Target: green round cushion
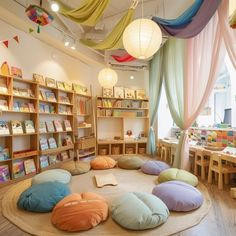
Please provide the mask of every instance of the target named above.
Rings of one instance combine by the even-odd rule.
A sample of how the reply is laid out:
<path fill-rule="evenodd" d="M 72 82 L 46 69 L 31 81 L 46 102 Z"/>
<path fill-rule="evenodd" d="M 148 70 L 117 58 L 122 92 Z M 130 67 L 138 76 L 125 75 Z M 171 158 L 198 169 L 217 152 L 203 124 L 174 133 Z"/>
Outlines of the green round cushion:
<path fill-rule="evenodd" d="M 169 181 L 176 180 L 184 182 L 189 184 L 193 186 L 197 186 L 198 184 L 198 179 L 196 176 L 189 172 L 181 169 L 173 168 L 169 168 L 169 169 L 162 171 L 158 178 L 158 182 L 161 183 Z"/>
<path fill-rule="evenodd" d="M 47 182 L 54 182 L 56 181 L 61 183 L 68 184 L 69 183 L 71 179 L 71 175 L 70 172 L 67 171 L 62 169 L 54 169 L 52 170 L 48 170 L 43 172 L 39 174 L 34 176 L 32 179 L 32 185 L 39 184 Z"/>
<path fill-rule="evenodd" d="M 61 168 L 70 172 L 72 176 L 76 175 L 80 175 L 88 172 L 91 168 L 90 164 L 89 162 L 77 161 L 78 162 L 70 161 L 72 162 L 68 162 L 63 165 L 62 166 Z"/>
<path fill-rule="evenodd" d="M 142 159 L 136 156 L 123 156 L 118 159 L 118 167 L 124 169 L 128 169 L 132 170 L 133 169 L 137 169 L 141 168 L 141 167 L 144 162 Z"/>
<path fill-rule="evenodd" d="M 126 193 L 117 199 L 112 202 L 111 207 L 111 214 L 113 219 L 120 225 L 125 228 L 133 230 L 141 230 L 153 228 L 158 226 L 166 222 L 169 215 L 169 211 L 166 205 L 157 197 L 153 195 L 148 193 L 138 192 L 134 192 L 130 193 Z"/>
<path fill-rule="evenodd" d="M 36 212 L 49 212 L 53 209 L 55 205 L 65 197 L 70 194 L 70 191 L 69 187 L 65 184 L 57 182 L 44 182 L 46 183 L 38 184 L 34 185 L 22 192 L 19 199 L 17 203 L 18 207 L 27 211 Z"/>

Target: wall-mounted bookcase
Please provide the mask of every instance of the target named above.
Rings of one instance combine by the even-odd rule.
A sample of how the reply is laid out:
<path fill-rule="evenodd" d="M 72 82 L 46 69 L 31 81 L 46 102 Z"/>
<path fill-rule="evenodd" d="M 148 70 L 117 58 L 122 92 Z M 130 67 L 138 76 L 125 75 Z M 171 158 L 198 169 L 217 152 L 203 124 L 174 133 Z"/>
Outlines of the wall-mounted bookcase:
<path fill-rule="evenodd" d="M 121 155 L 142 154 L 146 154 L 146 150 L 147 140 L 149 125 L 149 99 L 144 99 L 104 97 L 99 96 L 96 100 L 96 118 L 97 155 Z"/>
<path fill-rule="evenodd" d="M 70 87 L 63 89 L 62 86 L 53 87 L 29 80 L 18 78 L 12 76 L 0 75 L 0 169 L 0 187 L 18 181 L 31 177 L 37 173 L 52 168 L 57 168 L 63 163 L 72 160 L 75 156 L 75 131 L 77 131 L 74 126 L 75 122 L 74 116 L 75 112 L 76 97 L 81 96 Z M 84 98 L 92 100 L 92 96 L 80 95 Z M 92 130 L 94 133 L 94 126 Z"/>

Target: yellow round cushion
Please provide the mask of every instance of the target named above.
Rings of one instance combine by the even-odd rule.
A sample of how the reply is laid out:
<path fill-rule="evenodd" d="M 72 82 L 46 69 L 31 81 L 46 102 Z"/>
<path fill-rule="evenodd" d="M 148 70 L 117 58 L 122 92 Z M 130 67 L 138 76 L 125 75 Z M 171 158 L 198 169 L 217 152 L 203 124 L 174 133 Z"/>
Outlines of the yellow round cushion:
<path fill-rule="evenodd" d="M 113 168 L 115 167 L 117 162 L 113 159 L 107 156 L 100 156 L 98 157 L 97 157 L 90 162 L 91 168 L 97 170 L 108 169 Z"/>

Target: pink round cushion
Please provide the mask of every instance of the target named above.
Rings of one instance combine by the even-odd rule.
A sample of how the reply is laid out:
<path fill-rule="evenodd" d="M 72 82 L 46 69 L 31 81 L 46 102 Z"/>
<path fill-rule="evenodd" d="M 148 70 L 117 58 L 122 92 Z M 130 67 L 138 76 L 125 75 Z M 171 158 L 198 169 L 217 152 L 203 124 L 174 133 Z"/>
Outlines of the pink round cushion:
<path fill-rule="evenodd" d="M 169 167 L 169 165 L 164 162 L 160 161 L 148 161 L 144 163 L 141 167 L 142 172 L 146 174 L 154 175 L 158 175 L 164 170 L 168 169 Z"/>
<path fill-rule="evenodd" d="M 193 210 L 198 208 L 202 205 L 203 201 L 203 197 L 200 191 L 191 185 L 180 181 L 167 181 L 169 182 L 162 183 L 154 187 L 153 191 L 152 189 L 152 194 L 153 194 L 160 199 L 165 203 L 169 210 L 174 211 L 180 211 L 185 212 Z"/>
<path fill-rule="evenodd" d="M 91 168 L 97 170 L 110 169 L 115 167 L 117 162 L 113 159 L 107 156 L 101 156 L 97 157 L 90 162 Z"/>

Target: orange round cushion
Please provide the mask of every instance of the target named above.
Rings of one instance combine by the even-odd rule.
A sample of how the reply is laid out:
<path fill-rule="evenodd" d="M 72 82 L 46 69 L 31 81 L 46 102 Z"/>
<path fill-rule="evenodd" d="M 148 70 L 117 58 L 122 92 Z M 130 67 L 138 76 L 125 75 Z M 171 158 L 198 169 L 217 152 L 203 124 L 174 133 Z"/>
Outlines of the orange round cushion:
<path fill-rule="evenodd" d="M 52 214 L 51 221 L 57 228 L 62 230 L 71 232 L 87 230 L 96 226 L 101 222 L 106 220 L 108 216 L 108 205 L 105 199 L 101 196 L 90 192 L 79 194 L 75 193 L 70 195 L 66 197 L 57 204 L 54 208 Z"/>
<path fill-rule="evenodd" d="M 113 159 L 109 157 L 105 156 L 99 156 L 101 157 L 97 157 L 90 162 L 91 168 L 97 170 L 108 169 L 113 168 L 115 167 L 117 162 Z"/>

